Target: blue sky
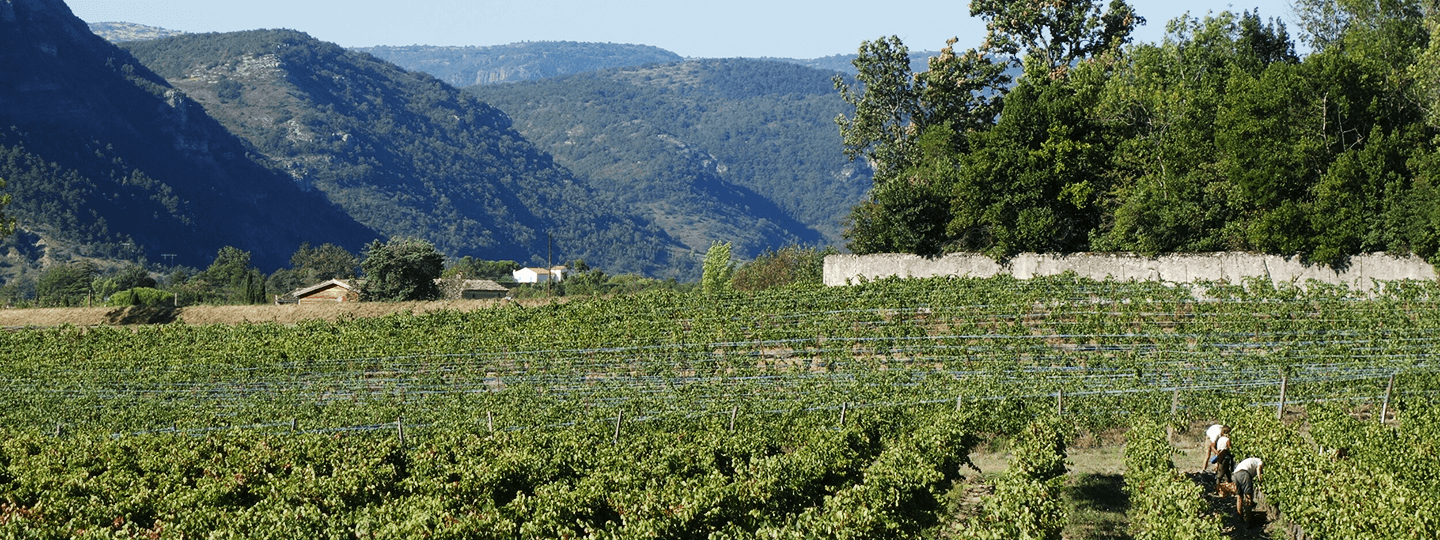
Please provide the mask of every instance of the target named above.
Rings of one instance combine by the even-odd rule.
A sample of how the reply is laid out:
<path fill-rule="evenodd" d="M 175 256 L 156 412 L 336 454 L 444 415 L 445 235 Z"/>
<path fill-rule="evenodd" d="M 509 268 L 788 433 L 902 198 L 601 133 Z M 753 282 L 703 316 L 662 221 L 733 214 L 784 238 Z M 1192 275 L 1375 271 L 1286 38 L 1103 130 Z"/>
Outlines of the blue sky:
<path fill-rule="evenodd" d="M 347 47 L 382 45 L 497 45 L 525 41 L 567 41 L 651 44 L 687 57 L 777 57 L 810 58 L 854 52 L 861 41 L 898 34 L 912 50 L 938 50 L 949 37 L 959 37 L 962 48 L 977 45 L 983 37 L 983 22 L 969 17 L 966 0 L 922 1 L 831 0 L 827 1 L 743 0 L 696 2 L 664 0 L 253 0 L 238 3 L 186 0 L 66 0 L 74 13 L 87 22 L 130 22 L 189 32 L 235 31 L 263 28 L 292 28 Z M 1130 0 L 1148 23 L 1137 32 L 1137 41 L 1160 41 L 1166 21 L 1189 11 L 1194 17 L 1213 11 L 1259 9 L 1262 16 L 1285 18 L 1293 38 L 1296 32 L 1289 0 L 1253 0 L 1240 4 L 1223 1 Z"/>

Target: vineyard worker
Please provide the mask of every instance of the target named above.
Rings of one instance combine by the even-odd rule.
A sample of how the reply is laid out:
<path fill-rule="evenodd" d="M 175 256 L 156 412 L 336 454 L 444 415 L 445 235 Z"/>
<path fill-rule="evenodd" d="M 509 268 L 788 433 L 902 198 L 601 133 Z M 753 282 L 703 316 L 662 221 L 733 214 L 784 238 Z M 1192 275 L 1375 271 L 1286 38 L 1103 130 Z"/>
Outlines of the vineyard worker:
<path fill-rule="evenodd" d="M 1263 469 L 1263 461 L 1257 457 L 1249 457 L 1236 465 L 1232 475 L 1236 486 L 1236 502 L 1237 514 L 1243 518 L 1245 517 L 1245 507 L 1254 506 L 1255 484 L 1261 477 Z"/>
<path fill-rule="evenodd" d="M 1206 429 L 1206 435 L 1207 440 L 1206 445 L 1206 453 L 1201 472 L 1205 472 L 1213 461 L 1211 457 L 1217 455 L 1216 450 L 1216 444 L 1218 440 L 1224 432 L 1226 428 L 1220 424 L 1215 424 Z M 1220 468 L 1217 467 L 1217 473 Z"/>
<path fill-rule="evenodd" d="M 1231 430 L 1229 426 L 1224 426 L 1219 437 L 1214 441 L 1215 459 L 1217 467 L 1217 481 L 1224 482 L 1228 482 L 1232 481 L 1232 476 L 1231 472 L 1235 464 L 1233 457 L 1231 439 L 1229 435 Z"/>

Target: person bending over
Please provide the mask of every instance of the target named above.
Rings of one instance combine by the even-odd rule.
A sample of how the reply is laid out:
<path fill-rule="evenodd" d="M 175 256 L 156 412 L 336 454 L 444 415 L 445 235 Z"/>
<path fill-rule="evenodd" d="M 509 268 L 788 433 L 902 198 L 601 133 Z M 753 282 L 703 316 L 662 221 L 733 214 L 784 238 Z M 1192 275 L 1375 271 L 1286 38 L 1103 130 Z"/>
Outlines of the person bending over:
<path fill-rule="evenodd" d="M 1236 488 L 1236 503 L 1237 513 L 1243 520 L 1248 509 L 1254 506 L 1255 484 L 1262 476 L 1263 468 L 1263 461 L 1257 457 L 1250 457 L 1236 464 L 1233 472 L 1233 476 Z"/>

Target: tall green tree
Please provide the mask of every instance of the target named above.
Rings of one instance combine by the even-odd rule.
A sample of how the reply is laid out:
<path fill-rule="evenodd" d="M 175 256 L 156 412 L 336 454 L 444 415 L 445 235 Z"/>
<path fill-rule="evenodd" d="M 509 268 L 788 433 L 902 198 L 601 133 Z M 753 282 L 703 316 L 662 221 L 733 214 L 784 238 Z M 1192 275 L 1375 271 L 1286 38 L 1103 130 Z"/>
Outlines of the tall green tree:
<path fill-rule="evenodd" d="M 0 192 L 0 237 L 5 237 L 14 233 L 14 222 L 13 218 L 7 216 L 3 211 L 4 207 L 8 205 L 11 201 L 11 195 L 8 193 Z M 4 190 L 6 183 L 4 178 L 0 178 L 0 190 Z"/>
<path fill-rule="evenodd" d="M 432 300 L 440 297 L 440 289 L 435 282 L 444 270 L 444 258 L 431 242 L 410 238 L 401 238 L 382 243 L 378 239 L 365 247 L 361 267 L 365 275 L 365 282 L 361 290 L 362 298 L 368 301 L 401 301 Z"/>
<path fill-rule="evenodd" d="M 97 267 L 89 261 L 79 261 L 70 263 L 53 265 L 42 271 L 36 282 L 36 291 L 37 301 L 43 306 L 52 306 L 67 307 L 84 305 L 91 292 L 91 286 L 97 274 Z"/>
<path fill-rule="evenodd" d="M 1108 72 L 1105 63 L 1081 63 L 1065 77 L 1033 76 L 1027 72 L 1007 97 L 1005 111 L 995 128 L 971 138 L 972 151 L 960 156 L 947 232 L 958 249 L 983 252 L 999 259 L 1020 252 L 1061 252 L 1085 250 L 1092 230 L 1100 224 L 1099 198 L 1109 188 L 1105 168 L 1114 144 L 1110 131 L 1091 115 Z M 1030 63 L 1028 69 L 1049 70 L 1044 63 Z"/>
<path fill-rule="evenodd" d="M 1262 23 L 1258 13 L 1238 16 L 1225 12 L 1201 19 L 1185 17 L 1170 21 L 1162 43 L 1137 45 L 1127 51 L 1127 58 L 1106 84 L 1105 93 L 1095 114 L 1120 136 L 1108 166 L 1112 179 L 1110 190 L 1102 196 L 1105 219 L 1090 246 L 1096 251 L 1132 251 L 1150 254 L 1178 251 L 1221 251 L 1248 248 L 1239 223 L 1251 206 L 1231 175 L 1217 166 L 1216 129 L 1222 125 L 1218 115 L 1231 92 L 1230 85 L 1241 72 L 1256 77 L 1273 63 L 1298 64 L 1283 23 Z"/>
<path fill-rule="evenodd" d="M 851 86 L 843 77 L 837 76 L 834 82 L 843 99 L 856 110 L 852 116 L 841 115 L 837 118 L 846 154 L 852 159 L 863 157 L 874 166 L 876 185 L 884 184 L 900 171 L 914 164 L 916 145 L 919 137 L 929 126 L 948 123 L 962 134 L 988 128 L 999 112 L 1006 86 L 1010 82 L 1004 62 L 996 62 L 992 54 L 975 48 L 957 55 L 953 50 L 955 39 L 949 40 L 939 56 L 929 59 L 929 71 L 917 74 L 911 71 L 908 49 L 897 36 L 862 42 L 853 64 L 857 67 L 856 86 Z"/>
<path fill-rule="evenodd" d="M 734 268 L 734 264 L 731 259 L 731 243 L 714 242 L 708 250 L 703 263 L 703 271 L 701 285 L 703 294 L 716 294 L 730 289 L 730 283 Z"/>
<path fill-rule="evenodd" d="M 1095 0 L 975 0 L 970 3 L 971 17 L 979 17 L 987 23 L 986 45 L 997 53 L 1034 62 L 1036 73 L 1057 76 L 1075 65 L 1078 61 L 1116 50 L 1130 41 L 1133 30 L 1145 22 L 1125 0 L 1112 0 L 1104 10 Z"/>

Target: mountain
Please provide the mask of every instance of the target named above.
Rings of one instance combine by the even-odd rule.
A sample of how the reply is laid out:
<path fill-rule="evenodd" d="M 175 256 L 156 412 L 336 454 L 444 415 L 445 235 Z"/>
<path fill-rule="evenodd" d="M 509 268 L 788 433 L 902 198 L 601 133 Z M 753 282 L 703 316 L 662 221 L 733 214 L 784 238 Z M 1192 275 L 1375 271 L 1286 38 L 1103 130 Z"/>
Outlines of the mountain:
<path fill-rule="evenodd" d="M 150 40 L 186 34 L 184 32 L 126 22 L 100 22 L 88 24 L 89 29 L 95 34 L 113 43 Z"/>
<path fill-rule="evenodd" d="M 604 43 L 551 42 L 523 42 L 489 47 L 383 46 L 354 49 L 394 63 L 408 70 L 428 73 L 455 86 L 525 81 L 612 68 L 674 62 L 684 60 L 679 55 L 653 46 Z"/>
<path fill-rule="evenodd" d="M 844 155 L 834 117 L 848 110 L 830 82 L 835 73 L 776 61 L 727 59 L 694 61 L 615 69 L 513 84 L 473 86 L 466 89 L 483 100 L 510 113 L 519 131 L 602 191 L 613 193 L 647 212 L 672 235 L 693 246 L 701 238 L 735 239 L 738 251 L 750 256 L 762 249 L 779 247 L 775 234 L 756 234 L 774 226 L 803 243 L 839 244 L 843 219 L 871 185 L 871 175 L 864 163 L 851 163 Z M 725 208 L 737 215 L 695 212 L 700 208 Z M 753 214 L 751 223 L 740 217 Z"/>
<path fill-rule="evenodd" d="M 852 62 L 859 56 L 855 53 L 834 55 L 812 59 L 780 58 L 762 58 L 762 60 L 770 60 L 791 63 L 821 70 L 838 72 L 853 76 L 859 73 Z M 937 51 L 911 51 L 909 55 L 911 68 L 915 72 L 928 71 L 928 58 L 941 54 Z"/>
<path fill-rule="evenodd" d="M 59 0 L 7 0 L 0 3 L 0 113 L 0 173 L 14 202 L 3 210 L 16 218 L 24 233 L 5 240 L 7 250 L 32 253 L 43 245 L 45 256 L 145 257 L 157 262 L 163 254 L 174 254 L 173 262 L 204 267 L 226 244 L 250 251 L 254 262 L 267 270 L 283 265 L 299 244 L 331 242 L 355 250 L 380 234 L 356 222 L 321 195 L 273 168 L 246 143 L 229 132 L 200 106 L 125 52 L 96 35 Z"/>
<path fill-rule="evenodd" d="M 348 50 L 289 29 L 215 34 L 196 34 L 125 44 L 126 50 L 204 106 L 206 111 L 290 174 L 294 182 L 325 194 L 358 221 L 386 235 L 419 237 L 433 242 L 447 256 L 541 262 L 552 244 L 555 260 L 581 259 L 609 271 L 667 275 L 683 274 L 693 264 L 682 256 L 687 250 L 653 224 L 635 218 L 612 198 L 598 193 L 516 132 L 506 114 L 431 76 L 404 70 L 366 53 Z"/>

